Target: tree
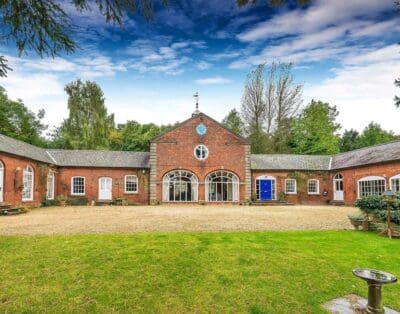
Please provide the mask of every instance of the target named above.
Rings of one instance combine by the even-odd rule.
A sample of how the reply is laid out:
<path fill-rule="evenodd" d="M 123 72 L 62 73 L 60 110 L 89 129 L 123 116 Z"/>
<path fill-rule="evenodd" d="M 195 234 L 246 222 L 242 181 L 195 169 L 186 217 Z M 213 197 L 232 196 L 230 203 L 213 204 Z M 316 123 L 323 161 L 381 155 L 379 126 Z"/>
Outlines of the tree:
<path fill-rule="evenodd" d="M 104 96 L 102 90 L 95 82 L 87 81 L 83 83 L 80 79 L 66 85 L 65 90 L 68 95 L 68 101 L 69 117 L 65 119 L 62 125 L 61 133 L 66 143 L 75 149 L 101 149 L 108 148 L 108 141 L 111 130 L 114 128 L 114 114 L 108 115 L 106 107 L 104 103 Z"/>
<path fill-rule="evenodd" d="M 117 129 L 112 131 L 110 134 L 110 148 L 114 150 L 133 151 L 148 151 L 150 148 L 150 140 L 161 133 L 172 127 L 171 125 L 163 126 L 158 126 L 152 123 L 146 124 L 141 124 L 135 121 L 127 121 L 127 123 L 118 125 Z"/>
<path fill-rule="evenodd" d="M 324 155 L 334 154 L 339 152 L 339 138 L 335 133 L 340 129 L 340 125 L 336 123 L 336 119 L 338 112 L 335 106 L 331 106 L 325 102 L 312 100 L 310 104 L 304 109 L 300 117 L 294 123 L 292 139 L 293 146 L 293 152 L 301 154 Z"/>
<path fill-rule="evenodd" d="M 359 132 L 353 129 L 349 129 L 351 130 L 345 130 L 340 140 L 340 152 L 345 152 L 353 150 L 359 148 Z"/>
<path fill-rule="evenodd" d="M 13 138 L 38 146 L 45 146 L 45 141 L 41 133 L 48 128 L 41 122 L 46 112 L 42 109 L 36 114 L 28 109 L 21 100 L 15 101 L 9 99 L 4 88 L 0 87 L 0 133 Z"/>
<path fill-rule="evenodd" d="M 366 128 L 363 131 L 359 138 L 358 143 L 358 147 L 365 147 L 386 143 L 391 141 L 396 140 L 396 138 L 395 134 L 391 131 L 387 131 L 382 129 L 382 128 L 378 123 L 370 122 Z"/>
<path fill-rule="evenodd" d="M 61 2 L 56 0 L 42 0 L 38 1 L 26 0 L 4 0 L 0 2 L 0 34 L 3 41 L 10 42 L 14 42 L 17 48 L 19 55 L 30 50 L 34 52 L 41 57 L 46 56 L 55 56 L 62 52 L 71 53 L 77 49 L 78 45 L 72 38 L 74 27 Z M 146 20 L 151 20 L 153 16 L 153 0 L 98 0 L 94 1 L 86 0 L 71 0 L 73 7 L 79 14 L 85 11 L 90 11 L 95 7 L 104 18 L 107 23 L 114 23 L 118 25 L 122 25 L 124 16 L 127 12 L 133 14 L 138 12 L 143 15 Z M 6 76 L 10 69 L 4 56 L 0 56 L 0 76 Z M 168 6 L 170 0 L 159 0 L 164 6 Z"/>
<path fill-rule="evenodd" d="M 239 113 L 236 109 L 232 109 L 228 114 L 222 121 L 222 123 L 226 128 L 230 130 L 234 133 L 240 136 L 242 135 L 243 127 L 243 123 L 240 117 Z"/>
<path fill-rule="evenodd" d="M 396 96 L 394 97 L 395 105 L 398 109 L 400 106 L 400 97 L 398 96 Z M 396 87 L 400 88 L 400 79 L 396 79 L 394 83 Z"/>

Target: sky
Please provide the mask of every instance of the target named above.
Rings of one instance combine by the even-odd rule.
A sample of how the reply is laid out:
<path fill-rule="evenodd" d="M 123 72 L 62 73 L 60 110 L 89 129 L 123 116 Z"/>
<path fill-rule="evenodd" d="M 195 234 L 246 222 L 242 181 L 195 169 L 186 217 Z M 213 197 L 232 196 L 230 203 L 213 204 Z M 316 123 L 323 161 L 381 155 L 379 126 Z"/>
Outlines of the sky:
<path fill-rule="evenodd" d="M 1 46 L 1 55 L 5 55 L 13 69 L 6 78 L 0 78 L 0 83 L 12 99 L 21 99 L 34 113 L 43 108 L 47 112 L 44 120 L 49 126 L 58 125 L 68 114 L 64 85 L 76 79 L 96 81 L 104 91 L 108 111 L 115 114 L 116 123 L 134 120 L 144 123 L 168 124 L 187 119 L 195 109 L 193 94 L 199 92 L 200 110 L 220 121 L 233 108 L 240 110 L 242 95 L 247 74 L 259 64 L 275 62 L 293 62 L 296 80 L 304 86 L 303 97 L 305 106 L 311 99 L 321 100 L 336 106 L 339 112 L 338 120 L 343 130 L 353 128 L 361 131 L 371 120 L 380 124 L 385 128 L 400 133 L 400 110 L 394 107 L 393 96 L 400 93 L 393 84 L 395 78 L 400 77 L 400 47 L 399 43 L 400 25 L 400 12 L 396 10 L 393 0 L 312 0 L 310 5 L 301 8 L 291 1 L 279 8 L 268 7 L 263 0 L 257 5 L 238 8 L 233 0 L 210 0 L 172 1 L 167 10 L 155 1 L 155 19 L 149 23 L 139 15 L 125 15 L 123 27 L 106 23 L 97 10 L 77 13 L 67 1 L 63 5 L 75 26 L 70 36 L 79 43 L 80 49 L 73 54 L 41 59 L 31 52 L 18 56 L 12 43 Z"/>

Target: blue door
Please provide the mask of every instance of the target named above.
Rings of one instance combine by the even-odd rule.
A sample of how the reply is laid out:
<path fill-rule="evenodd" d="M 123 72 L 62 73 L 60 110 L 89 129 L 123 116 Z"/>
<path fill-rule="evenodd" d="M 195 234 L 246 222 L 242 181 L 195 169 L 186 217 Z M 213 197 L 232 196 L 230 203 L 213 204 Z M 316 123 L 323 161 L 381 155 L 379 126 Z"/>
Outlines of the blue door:
<path fill-rule="evenodd" d="M 273 199 L 272 190 L 272 180 L 260 180 L 260 200 L 271 200 Z"/>

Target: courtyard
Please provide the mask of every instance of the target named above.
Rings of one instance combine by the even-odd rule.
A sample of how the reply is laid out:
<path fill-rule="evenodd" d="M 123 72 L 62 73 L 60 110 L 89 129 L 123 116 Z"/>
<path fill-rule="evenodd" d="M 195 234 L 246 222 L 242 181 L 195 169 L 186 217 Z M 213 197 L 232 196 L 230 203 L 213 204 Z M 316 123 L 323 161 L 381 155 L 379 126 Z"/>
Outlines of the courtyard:
<path fill-rule="evenodd" d="M 308 230 L 341 230 L 352 229 L 347 216 L 357 212 L 357 208 L 341 206 L 308 206 L 304 205 L 288 206 L 246 206 L 224 205 L 179 205 L 143 206 L 98 206 L 44 207 L 30 210 L 27 214 L 15 216 L 0 216 L 0 235 L 37 235 L 70 234 L 119 233 L 162 232 L 249 231 Z"/>

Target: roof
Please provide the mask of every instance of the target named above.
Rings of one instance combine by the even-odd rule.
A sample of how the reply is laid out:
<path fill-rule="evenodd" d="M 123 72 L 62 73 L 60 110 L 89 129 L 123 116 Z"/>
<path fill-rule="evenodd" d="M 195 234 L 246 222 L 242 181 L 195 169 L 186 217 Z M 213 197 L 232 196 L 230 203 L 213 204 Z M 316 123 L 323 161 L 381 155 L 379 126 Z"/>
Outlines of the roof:
<path fill-rule="evenodd" d="M 74 150 L 69 150 L 43 149 L 15 139 L 0 134 L 0 152 L 5 152 L 14 155 L 19 156 L 38 161 L 59 166 L 84 167 L 100 167 L 123 168 L 149 168 L 149 152 L 115 151 Z"/>
<path fill-rule="evenodd" d="M 396 141 L 387 143 L 359 149 L 340 154 L 333 156 L 331 169 L 339 169 L 348 168 L 352 167 L 378 163 L 391 161 L 400 160 L 400 141 Z"/>
<path fill-rule="evenodd" d="M 149 163 L 150 152 L 116 151 L 107 151 L 85 150 L 51 150 L 48 150 L 49 154 L 53 157 L 55 164 L 59 166 L 82 167 L 101 167 L 124 168 L 150 168 Z"/>
<path fill-rule="evenodd" d="M 0 134 L 0 151 L 19 156 L 34 160 L 52 164 L 54 163 L 51 158 L 46 151 L 47 150 L 32 145 L 19 140 L 14 139 L 10 137 Z"/>
<path fill-rule="evenodd" d="M 325 171 L 330 169 L 331 156 L 298 155 L 288 154 L 251 154 L 251 169 L 254 170 L 304 170 Z"/>
<path fill-rule="evenodd" d="M 191 117 L 187 119 L 180 123 L 178 123 L 172 127 L 157 135 L 150 140 L 150 142 L 156 142 L 166 134 L 184 125 L 194 119 L 200 116 L 200 117 L 204 117 L 209 120 L 218 125 L 230 133 L 241 141 L 247 144 L 251 144 L 250 143 L 249 139 L 246 138 L 237 134 L 236 134 L 219 122 L 207 115 L 203 113 L 198 111 L 199 112 L 194 112 Z"/>

